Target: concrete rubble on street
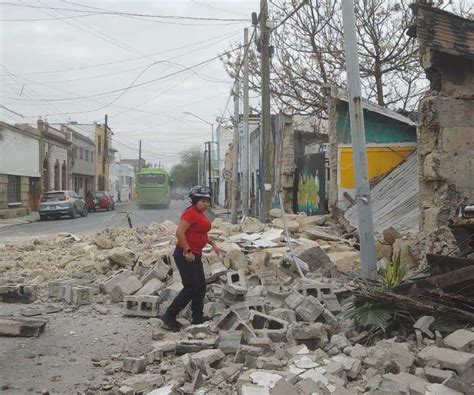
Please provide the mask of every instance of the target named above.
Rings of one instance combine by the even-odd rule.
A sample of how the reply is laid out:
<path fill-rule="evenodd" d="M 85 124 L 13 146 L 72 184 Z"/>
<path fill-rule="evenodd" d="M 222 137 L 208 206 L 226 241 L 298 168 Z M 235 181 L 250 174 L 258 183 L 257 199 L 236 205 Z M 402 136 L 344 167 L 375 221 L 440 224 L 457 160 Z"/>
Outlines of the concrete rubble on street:
<path fill-rule="evenodd" d="M 357 330 L 352 321 L 341 317 L 352 281 L 346 274 L 358 266 L 358 253 L 353 240 L 331 216 L 288 215 L 295 255 L 308 265 L 304 278 L 300 278 L 289 254 L 277 212 L 272 210 L 273 224 L 265 225 L 252 218 L 240 225 L 232 225 L 216 218 L 211 232 L 223 249 L 220 257 L 209 249 L 204 251 L 204 265 L 208 289 L 205 301 L 205 313 L 213 319 L 200 325 L 190 325 L 191 311 L 187 307 L 178 318 L 184 328 L 177 334 L 166 331 L 159 317 L 182 287 L 172 256 L 175 243 L 175 225 L 169 221 L 144 228 L 128 229 L 107 229 L 94 235 L 71 237 L 67 234 L 33 239 L 28 242 L 6 244 L 0 248 L 0 302 L 34 304 L 21 312 L 27 316 L 41 315 L 40 319 L 15 316 L 0 316 L 0 336 L 40 336 L 48 327 L 46 315 L 61 312 L 61 304 L 78 310 L 90 305 L 92 311 L 106 316 L 114 305 L 121 305 L 123 319 L 148 320 L 154 329 L 149 333 L 148 349 L 113 357 L 117 363 L 103 366 L 103 385 L 81 388 L 81 394 L 312 394 L 472 394 L 474 382 L 474 330 L 467 327 L 453 331 L 443 338 L 434 325 L 434 316 L 420 316 L 406 337 L 395 331 L 369 346 L 360 341 L 368 334 Z M 407 235 L 387 230 L 377 243 L 389 246 L 392 253 L 397 240 L 408 239 Z M 393 259 L 382 247 L 379 258 Z"/>

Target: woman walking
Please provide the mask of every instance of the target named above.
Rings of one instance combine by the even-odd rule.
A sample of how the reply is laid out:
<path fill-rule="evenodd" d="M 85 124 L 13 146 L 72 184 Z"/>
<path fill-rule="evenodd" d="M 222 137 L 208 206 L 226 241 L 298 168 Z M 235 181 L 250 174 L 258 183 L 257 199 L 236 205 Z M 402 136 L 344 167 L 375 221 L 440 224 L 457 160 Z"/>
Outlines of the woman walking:
<path fill-rule="evenodd" d="M 191 206 L 186 209 L 182 215 L 176 232 L 177 240 L 177 245 L 173 255 L 182 280 L 183 288 L 179 293 L 171 304 L 162 318 L 167 328 L 173 331 L 179 331 L 180 325 L 176 319 L 177 315 L 191 302 L 192 315 L 192 324 L 200 324 L 209 319 L 203 315 L 203 302 L 206 291 L 206 283 L 203 269 L 202 256 L 202 250 L 208 243 L 212 246 L 214 251 L 218 254 L 220 253 L 215 241 L 209 239 L 208 234 L 211 228 L 211 222 L 204 214 L 210 206 L 211 198 L 211 193 L 210 188 L 201 186 L 196 186 L 191 189 L 189 196 L 191 199 Z"/>

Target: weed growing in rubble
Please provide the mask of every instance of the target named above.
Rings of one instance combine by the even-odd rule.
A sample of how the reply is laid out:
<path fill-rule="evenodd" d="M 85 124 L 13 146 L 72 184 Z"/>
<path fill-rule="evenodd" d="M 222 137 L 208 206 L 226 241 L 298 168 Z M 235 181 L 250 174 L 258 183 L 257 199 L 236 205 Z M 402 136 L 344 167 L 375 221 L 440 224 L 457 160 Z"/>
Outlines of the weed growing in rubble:
<path fill-rule="evenodd" d="M 387 266 L 383 272 L 382 276 L 383 278 L 384 288 L 391 289 L 401 284 L 405 280 L 408 271 L 406 266 L 401 260 L 401 256 L 399 252 L 395 257 Z"/>

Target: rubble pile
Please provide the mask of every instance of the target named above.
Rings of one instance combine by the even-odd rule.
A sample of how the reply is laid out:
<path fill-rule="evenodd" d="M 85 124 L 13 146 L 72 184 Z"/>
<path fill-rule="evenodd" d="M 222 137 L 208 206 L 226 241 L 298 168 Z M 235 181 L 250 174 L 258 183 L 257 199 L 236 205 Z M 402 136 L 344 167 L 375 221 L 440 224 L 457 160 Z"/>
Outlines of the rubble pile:
<path fill-rule="evenodd" d="M 287 215 L 295 257 L 290 256 L 285 242 L 281 210 L 272 210 L 272 225 L 266 225 L 250 217 L 239 225 L 232 225 L 218 218 L 213 223 L 212 236 L 217 239 L 222 252 L 220 256 L 205 250 L 204 263 L 207 286 L 204 314 L 212 319 L 200 325 L 190 325 L 190 306 L 177 318 L 183 329 L 177 334 L 166 331 L 160 318 L 182 286 L 172 255 L 176 225 L 168 221 L 145 228 L 129 229 L 109 229 L 84 237 L 63 234 L 53 238 L 36 239 L 31 242 L 3 246 L 0 258 L 0 301 L 26 303 L 39 299 L 43 301 L 61 300 L 77 308 L 90 304 L 102 314 L 108 314 L 107 304 L 120 304 L 124 319 L 144 319 L 153 325 L 149 349 L 139 355 L 116 355 L 101 366 L 105 377 L 102 383 L 89 388 L 84 393 L 142 394 L 286 394 L 453 394 L 472 393 L 474 381 L 474 329 L 459 329 L 444 337 L 434 326 L 434 318 L 426 315 L 416 322 L 407 337 L 393 330 L 385 334 L 386 339 L 369 346 L 361 344 L 368 334 L 357 330 L 351 320 L 341 319 L 345 298 L 352 288 L 339 273 L 355 271 L 359 265 L 359 254 L 353 240 L 345 237 L 350 230 L 328 216 Z M 45 326 L 38 320 L 15 317 L 0 317 L 0 334 L 11 336 L 39 336 Z M 389 228 L 382 236 L 377 251 L 386 261 L 390 260 L 405 237 Z M 295 262 L 304 270 L 305 278 L 298 277 Z M 31 316 L 36 314 L 25 309 L 22 315 Z"/>

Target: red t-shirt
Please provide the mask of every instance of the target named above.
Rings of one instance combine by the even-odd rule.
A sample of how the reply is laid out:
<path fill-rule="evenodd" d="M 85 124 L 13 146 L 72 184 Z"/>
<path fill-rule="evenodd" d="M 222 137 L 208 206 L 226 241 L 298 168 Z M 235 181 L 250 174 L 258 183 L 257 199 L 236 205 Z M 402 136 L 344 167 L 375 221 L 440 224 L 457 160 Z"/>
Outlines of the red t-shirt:
<path fill-rule="evenodd" d="M 194 254 L 201 254 L 202 250 L 208 242 L 208 237 L 207 233 L 211 230 L 211 223 L 209 219 L 202 213 L 193 206 L 189 206 L 183 213 L 181 217 L 181 220 L 185 221 L 191 225 L 185 233 L 186 238 L 189 245 L 191 249 Z"/>

